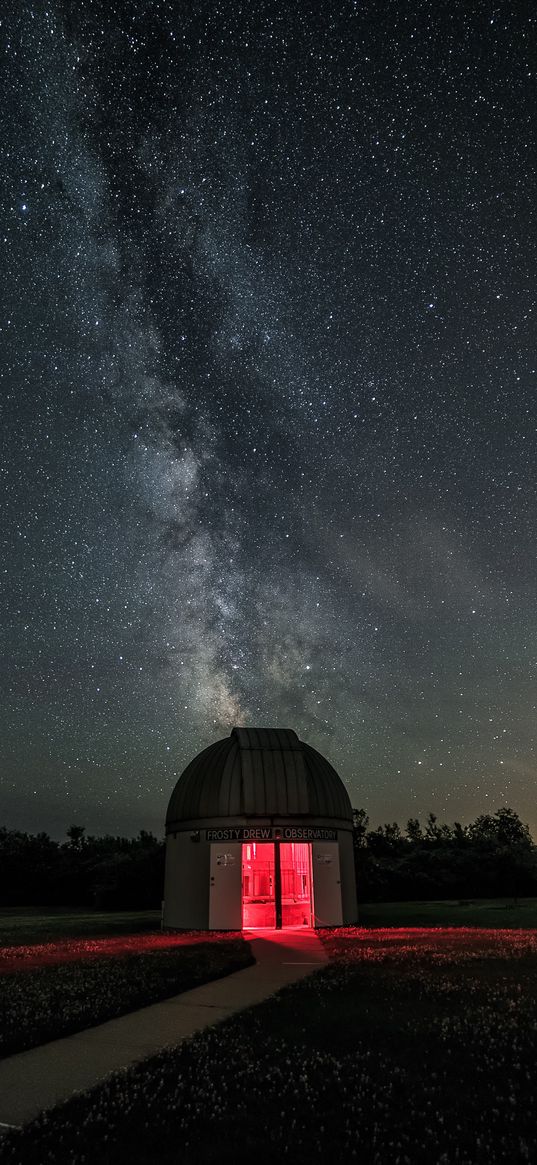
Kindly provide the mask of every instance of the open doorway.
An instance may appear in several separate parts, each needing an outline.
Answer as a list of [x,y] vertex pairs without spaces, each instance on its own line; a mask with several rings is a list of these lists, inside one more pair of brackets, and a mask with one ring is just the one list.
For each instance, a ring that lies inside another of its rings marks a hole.
[[276,924],[275,889],[275,843],[260,843],[252,842],[242,844],[242,924],[244,928],[274,928]]
[[312,878],[311,845],[307,843],[250,842],[242,844],[242,924],[245,929],[271,928],[310,927],[312,923]]
[[311,844],[292,842],[290,843],[281,843],[280,849],[281,867],[281,924],[283,928],[304,926],[312,927],[312,877]]

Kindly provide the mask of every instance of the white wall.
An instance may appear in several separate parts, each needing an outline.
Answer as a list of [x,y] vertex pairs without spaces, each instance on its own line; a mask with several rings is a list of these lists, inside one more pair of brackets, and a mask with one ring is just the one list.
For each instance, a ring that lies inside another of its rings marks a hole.
[[341,925],[342,919],[342,901],[338,842],[322,842],[312,842],[313,891],[314,905],[314,925],[319,927]]
[[[192,842],[189,830],[168,835],[166,846],[166,865],[163,922],[164,927],[183,929],[221,929],[240,930],[242,925],[242,848],[240,843],[208,843],[203,840]],[[355,924],[358,916],[351,831],[338,830],[338,842],[313,842],[312,846],[314,926]],[[216,855],[226,853],[235,855],[235,862],[217,864]],[[315,859],[317,854],[334,855],[334,861],[327,863]],[[211,877],[214,881],[211,889]]]
[[340,854],[340,867],[342,898],[342,917],[343,925],[355,925],[358,920],[358,914],[352,833],[348,831],[338,831]]
[[209,925],[209,879],[210,845],[204,841],[195,842],[191,840],[189,831],[168,835],[166,843],[166,859],[163,921],[164,927],[184,929],[207,929]]
[[240,930],[242,926],[242,843],[221,842],[223,843],[211,843],[209,925],[210,930]]

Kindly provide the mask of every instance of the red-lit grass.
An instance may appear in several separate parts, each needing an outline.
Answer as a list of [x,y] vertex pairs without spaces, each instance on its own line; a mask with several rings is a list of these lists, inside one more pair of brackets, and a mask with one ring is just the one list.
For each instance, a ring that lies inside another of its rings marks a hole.
[[402,930],[375,934],[351,929],[326,933],[325,939],[335,957],[328,967],[263,1004],[195,1038],[191,1043],[153,1058],[34,1122],[24,1133],[7,1136],[0,1159],[8,1165],[76,1165],[93,1160],[108,1165],[227,1165],[251,1159],[261,1165],[287,1159],[297,1163],[355,1161],[371,1165],[516,1165],[537,1160],[535,1069],[537,1046],[537,933]]
[[169,950],[204,943],[230,939],[238,936],[229,933],[205,932],[192,932],[177,934],[160,932],[155,933],[133,934],[92,938],[74,938],[53,940],[49,942],[0,947],[0,974],[96,958],[115,958],[129,954],[140,954],[163,950]]
[[136,941],[120,953],[108,949],[103,956],[92,950],[86,959],[68,958],[60,963],[58,959],[36,965],[24,964],[24,970],[6,970],[0,977],[0,1056],[5,1056],[101,1023],[248,966],[253,960],[249,946],[241,936],[225,935],[176,936],[151,936],[163,940],[155,945],[147,942],[148,936],[136,936]]
[[357,927],[341,928],[319,932],[332,958],[345,962],[357,962],[385,960],[390,957],[400,959],[417,957],[421,954],[434,961],[480,958],[494,956],[511,958],[522,955],[537,954],[537,929],[526,929],[462,927],[391,927],[370,929]]

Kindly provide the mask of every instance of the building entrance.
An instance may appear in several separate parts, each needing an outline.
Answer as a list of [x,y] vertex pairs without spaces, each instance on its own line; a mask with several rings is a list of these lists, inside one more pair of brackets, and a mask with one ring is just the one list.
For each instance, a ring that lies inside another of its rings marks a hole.
[[312,875],[310,843],[251,842],[242,844],[242,928],[285,928],[301,926],[312,927]]

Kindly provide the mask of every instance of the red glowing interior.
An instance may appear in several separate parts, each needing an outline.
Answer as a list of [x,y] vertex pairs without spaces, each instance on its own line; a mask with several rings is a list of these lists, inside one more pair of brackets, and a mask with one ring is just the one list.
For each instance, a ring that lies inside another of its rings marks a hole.
[[280,903],[276,902],[277,886],[275,863],[275,843],[261,843],[254,842],[242,844],[242,882],[243,928],[275,928],[279,913],[282,927],[312,926],[311,885],[311,846],[307,843],[280,843],[280,872],[281,890]]
[[242,845],[242,881],[243,927],[254,928],[274,928],[276,924],[275,893],[274,843],[265,843],[261,844],[253,842]]
[[312,926],[311,907],[311,845],[307,843],[293,843],[281,843],[282,922],[282,927]]

